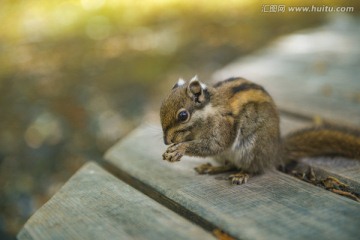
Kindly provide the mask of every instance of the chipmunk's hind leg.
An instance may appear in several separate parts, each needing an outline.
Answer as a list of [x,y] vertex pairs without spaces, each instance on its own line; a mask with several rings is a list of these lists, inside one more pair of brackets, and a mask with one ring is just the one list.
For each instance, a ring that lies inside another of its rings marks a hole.
[[226,172],[231,171],[236,169],[235,166],[228,164],[229,165],[214,166],[210,163],[205,163],[207,164],[202,164],[194,168],[196,172],[197,172],[200,174],[217,174]]

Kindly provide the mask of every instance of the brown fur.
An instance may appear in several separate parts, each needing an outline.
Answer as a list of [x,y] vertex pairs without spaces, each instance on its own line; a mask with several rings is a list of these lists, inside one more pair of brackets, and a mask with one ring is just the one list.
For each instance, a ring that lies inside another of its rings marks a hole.
[[358,129],[350,129],[338,126],[328,125],[314,127],[300,130],[289,135],[284,138],[284,157],[286,161],[297,160],[301,158],[307,157],[330,156],[339,156],[356,159],[360,159],[360,134]]
[[[165,144],[171,144],[163,156],[164,160],[173,161],[179,161],[183,155],[204,157],[211,156],[223,164],[228,164],[251,174],[261,173],[268,169],[276,167],[284,161],[296,160],[303,157],[332,155],[360,159],[360,133],[325,125],[320,127],[302,130],[289,135],[281,141],[279,126],[279,116],[275,105],[270,95],[260,86],[241,78],[231,78],[210,87],[205,85],[195,78],[187,84],[180,85],[176,84],[167,98],[163,101],[160,111],[161,122],[164,134],[164,140]],[[177,115],[182,108],[189,112],[190,118],[185,122],[180,122]]]

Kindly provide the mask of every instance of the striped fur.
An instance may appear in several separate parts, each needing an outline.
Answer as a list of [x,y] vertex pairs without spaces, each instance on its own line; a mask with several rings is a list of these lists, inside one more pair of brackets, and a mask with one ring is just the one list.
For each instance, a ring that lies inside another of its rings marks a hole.
[[[304,129],[289,135],[283,139],[280,138],[279,117],[276,107],[271,97],[265,89],[259,85],[242,78],[231,78],[211,86],[207,86],[194,77],[189,83],[177,84],[162,104],[160,111],[161,122],[164,134],[164,140],[165,144],[171,144],[163,156],[164,160],[173,161],[179,161],[183,155],[203,157],[211,156],[223,164],[229,164],[250,174],[257,174],[276,167],[284,162],[310,156],[341,156],[360,159],[360,132],[338,127],[327,125],[315,128]],[[190,115],[190,119],[185,122],[179,121],[176,115],[180,109],[186,109]]]
[[[232,78],[216,84],[213,86],[207,86],[201,83],[204,96],[206,100],[200,104],[190,97],[186,97],[186,93],[189,89],[189,85],[180,86],[172,90],[171,94],[164,100],[160,112],[165,142],[185,146],[182,150],[182,154],[201,157],[212,156],[222,162],[228,162],[236,167],[252,173],[258,173],[263,171],[276,165],[278,151],[273,150],[279,143],[279,121],[275,106],[271,97],[261,86],[241,78]],[[181,123],[176,120],[175,113],[181,108],[187,108],[191,116],[189,122],[185,123]],[[273,143],[268,144],[263,140],[267,140]]]

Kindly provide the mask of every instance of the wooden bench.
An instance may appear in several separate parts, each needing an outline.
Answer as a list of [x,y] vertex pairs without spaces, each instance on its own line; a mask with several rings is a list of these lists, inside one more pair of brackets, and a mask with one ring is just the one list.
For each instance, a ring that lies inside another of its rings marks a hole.
[[[246,185],[230,185],[226,178],[227,174],[213,175],[198,175],[193,169],[196,165],[213,160],[184,157],[179,163],[169,163],[162,160],[161,155],[167,147],[162,143],[161,130],[158,122],[153,125],[147,124],[142,125],[107,151],[102,167],[92,162],[88,163],[82,168],[41,208],[30,218],[18,235],[18,239],[211,239],[360,239],[360,202],[326,190],[279,171],[271,172],[251,178]],[[274,68],[263,74],[251,69],[264,69],[275,62],[279,66],[283,66],[294,60],[303,65],[311,62],[295,58],[294,53],[284,53],[282,46],[277,46],[270,53],[266,51],[235,63],[214,74],[214,78],[223,78],[233,75],[254,75],[253,79],[267,88],[280,107],[281,113],[281,127],[283,134],[310,124],[312,116],[323,115],[328,119],[359,126],[360,120],[360,103],[346,96],[356,96],[360,91],[356,76],[360,76],[359,68],[351,70],[348,77],[340,80],[349,82],[348,87],[341,85],[338,89],[339,81],[335,81],[340,72],[346,75],[334,61],[329,61],[332,73],[327,75],[326,88],[333,89],[334,94],[319,94],[322,90],[323,77],[317,78],[317,73],[302,78],[304,68],[293,69],[290,80],[288,73],[281,74],[282,69]],[[317,159],[303,159],[296,170],[311,169],[311,174],[322,179],[333,177],[348,185],[354,194],[360,194],[360,161],[340,158],[333,159],[319,158]],[[301,33],[305,36],[315,35],[317,31]],[[336,57],[336,49],[323,49],[323,53],[331,50]],[[359,36],[345,36],[360,42]],[[349,52],[345,55],[358,59]],[[332,29],[329,24],[328,31]]]

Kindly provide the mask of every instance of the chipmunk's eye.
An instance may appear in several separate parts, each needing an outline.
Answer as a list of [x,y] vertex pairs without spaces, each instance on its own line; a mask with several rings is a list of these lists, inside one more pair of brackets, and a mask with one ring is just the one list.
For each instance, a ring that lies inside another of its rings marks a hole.
[[189,118],[190,115],[188,111],[184,109],[180,109],[182,110],[179,110],[177,117],[179,121],[184,122],[186,122]]

